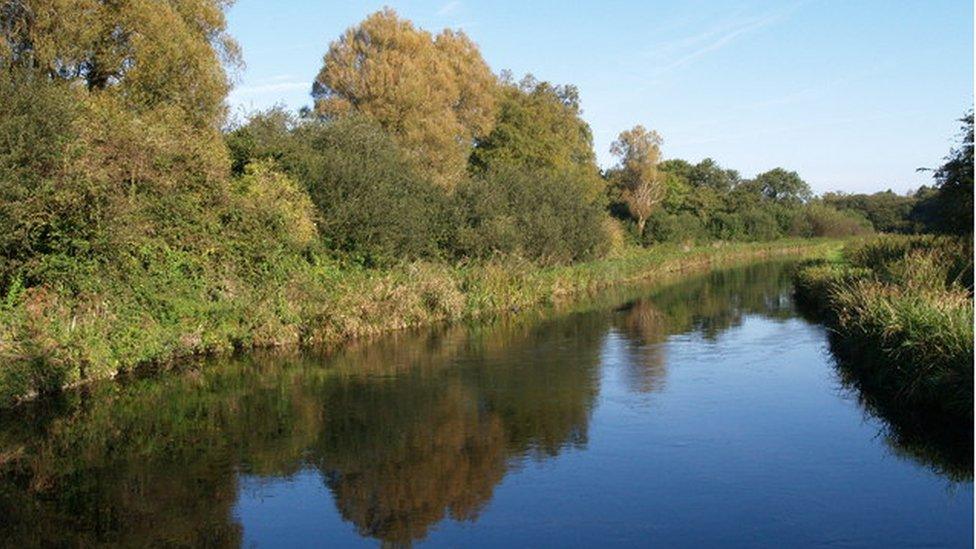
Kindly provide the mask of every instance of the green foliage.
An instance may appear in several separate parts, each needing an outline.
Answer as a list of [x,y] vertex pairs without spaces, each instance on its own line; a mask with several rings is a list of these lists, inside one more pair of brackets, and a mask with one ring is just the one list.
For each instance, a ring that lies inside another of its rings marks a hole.
[[388,264],[399,260],[438,256],[439,247],[447,238],[449,228],[447,194],[440,188],[424,180],[390,137],[374,123],[362,117],[350,116],[331,122],[297,121],[278,110],[256,116],[246,125],[232,132],[227,139],[235,167],[256,159],[273,159],[285,172],[302,183],[317,208],[319,232],[326,248],[370,265]]
[[330,119],[356,112],[376,122],[393,137],[417,170],[426,177],[448,190],[463,176],[474,139],[489,134],[495,119],[496,79],[482,58],[477,46],[461,31],[444,30],[436,36],[417,28],[408,20],[402,19],[389,7],[372,14],[331,43],[313,87],[316,113]]
[[862,235],[871,232],[871,223],[854,212],[843,212],[820,202],[813,202],[805,205],[799,210],[793,219],[790,231],[791,236],[812,237],[831,237],[835,238]]
[[674,214],[659,209],[649,217],[644,236],[648,242],[679,242],[703,240],[708,238],[709,234],[701,220],[690,212],[684,211]]
[[233,2],[225,0],[186,0],[105,2],[96,0],[51,1],[47,0],[19,0],[0,4],[0,68],[25,67],[49,79],[80,83],[89,93],[110,93],[131,112],[155,111],[162,105],[180,112],[181,117],[193,126],[214,128],[224,115],[224,101],[229,85],[223,64],[237,65],[240,57],[238,46],[226,33],[224,10]]
[[780,168],[776,168],[758,175],[745,185],[756,190],[759,195],[768,200],[783,204],[797,205],[812,198],[812,193],[807,183],[801,179],[797,173]]
[[916,227],[911,218],[912,211],[918,201],[917,195],[899,195],[889,190],[872,194],[865,194],[825,193],[822,198],[824,204],[842,211],[861,215],[870,222],[875,231],[887,233],[909,233],[916,232]]
[[933,173],[937,184],[937,191],[931,198],[928,229],[942,233],[964,235],[973,235],[973,215],[974,203],[973,199],[974,141],[974,121],[973,112],[971,111],[960,120],[963,124],[959,147],[951,151],[944,164]]
[[574,173],[574,177],[587,179],[594,187],[600,186],[590,127],[582,118],[578,90],[573,86],[558,86],[537,80],[529,74],[517,84],[507,79],[503,81],[494,128],[489,134],[476,140],[469,163],[476,173],[506,169],[517,169],[535,172]]
[[86,255],[96,236],[101,200],[92,186],[70,168],[79,156],[77,122],[80,116],[78,98],[68,86],[50,83],[44,78],[28,72],[14,69],[4,72],[0,82],[0,147],[0,290],[22,276],[30,286],[45,277],[44,273],[54,269],[67,258]]
[[660,164],[660,170],[676,175],[684,180],[695,189],[708,189],[717,193],[728,193],[741,182],[741,177],[737,171],[722,168],[716,161],[710,158],[706,158],[697,164],[693,165],[684,160],[674,159],[665,161]]
[[883,236],[850,244],[843,252],[848,264],[815,264],[800,270],[795,279],[799,298],[835,326],[846,368],[850,369],[860,384],[875,392],[888,407],[908,408],[926,414],[972,423],[973,343],[972,240],[941,237]]
[[460,225],[454,250],[461,256],[484,258],[500,254],[515,255],[546,263],[563,263],[597,257],[603,253],[608,245],[608,236],[604,229],[604,205],[591,197],[589,182],[573,173],[561,175],[548,172],[533,173],[522,170],[502,169],[470,180],[458,187],[455,198]]

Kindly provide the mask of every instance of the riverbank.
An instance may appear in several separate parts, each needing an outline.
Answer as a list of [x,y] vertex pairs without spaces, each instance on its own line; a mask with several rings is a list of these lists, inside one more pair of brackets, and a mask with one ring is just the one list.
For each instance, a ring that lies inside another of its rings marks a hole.
[[211,289],[169,283],[170,273],[124,284],[117,280],[105,286],[117,289],[110,293],[93,293],[67,298],[45,287],[9,293],[0,307],[0,401],[8,404],[22,398],[118,374],[144,365],[163,365],[183,358],[264,347],[332,345],[342,341],[435,322],[482,318],[552,304],[614,285],[643,280],[662,280],[717,266],[777,256],[824,257],[840,247],[839,241],[814,239],[742,244],[717,243],[700,247],[676,246],[625,249],[611,258],[568,266],[541,268],[530,262],[513,260],[452,266],[438,263],[414,263],[383,270],[348,267],[322,262],[311,264],[287,281],[271,280],[262,288],[244,287],[228,288],[216,295]]
[[911,422],[930,420],[940,422],[948,418],[971,429],[973,401],[973,347],[972,242],[949,237],[885,236],[848,244],[839,258],[810,265],[798,271],[795,280],[798,302],[833,329],[834,349],[843,372],[872,400],[874,405]]

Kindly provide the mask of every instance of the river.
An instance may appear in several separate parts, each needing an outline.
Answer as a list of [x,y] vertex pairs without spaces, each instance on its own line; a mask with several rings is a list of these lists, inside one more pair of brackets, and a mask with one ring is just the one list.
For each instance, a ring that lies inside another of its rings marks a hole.
[[557,311],[529,313],[488,323],[414,330],[347,345],[331,352],[269,353],[209,360],[171,372],[96,384],[52,400],[26,405],[0,416],[0,538],[4,545],[351,546],[738,546],[973,547],[972,440],[956,440],[946,448],[945,437],[906,432],[875,412],[835,365],[826,329],[798,313],[790,296],[790,263],[779,261],[691,276],[676,284],[622,289]]

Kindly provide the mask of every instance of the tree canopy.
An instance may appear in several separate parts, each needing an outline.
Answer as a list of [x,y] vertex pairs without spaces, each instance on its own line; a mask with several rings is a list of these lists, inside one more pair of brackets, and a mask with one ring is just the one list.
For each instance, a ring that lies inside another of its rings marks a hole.
[[961,119],[962,127],[959,146],[952,150],[942,166],[937,169],[934,174],[938,190],[935,201],[940,218],[934,228],[942,232],[965,235],[973,233],[973,224],[974,138],[974,116],[971,110]]
[[225,112],[223,102],[230,85],[223,64],[235,65],[240,61],[239,46],[226,32],[224,10],[233,2],[229,0],[122,0],[109,2],[97,0],[19,0],[0,3],[3,22],[0,31],[0,66],[18,66],[42,72],[50,78],[83,82],[90,91],[110,90],[124,99],[125,104],[136,110],[154,109],[161,104],[174,105],[196,124],[217,124]]
[[495,125],[490,134],[478,139],[470,160],[473,168],[480,172],[510,168],[576,174],[597,184],[599,171],[596,161],[590,127],[582,118],[578,89],[571,85],[556,85],[538,80],[529,74],[516,84],[507,73],[503,78]]
[[474,139],[489,134],[495,121],[496,79],[482,58],[477,47],[463,32],[446,30],[435,36],[398,17],[392,9],[387,8],[371,15],[330,44],[324,63],[312,86],[316,112],[322,116],[332,118],[358,112],[374,120],[397,140],[420,170],[444,187],[452,188],[464,173]]

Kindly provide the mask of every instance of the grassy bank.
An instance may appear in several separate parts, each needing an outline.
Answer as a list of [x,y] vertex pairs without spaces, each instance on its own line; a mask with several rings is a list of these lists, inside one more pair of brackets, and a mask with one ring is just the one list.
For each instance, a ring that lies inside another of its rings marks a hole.
[[512,260],[452,266],[441,263],[418,262],[383,270],[350,267],[327,261],[310,262],[283,281],[271,276],[254,285],[228,278],[219,285],[196,283],[182,271],[186,268],[177,257],[137,276],[102,277],[99,285],[70,297],[46,287],[10,289],[0,305],[0,395],[6,404],[26,395],[55,391],[78,382],[108,378],[141,365],[162,364],[185,357],[253,348],[292,345],[330,345],[344,340],[435,322],[480,318],[544,305],[617,284],[647,279],[663,280],[691,270],[779,255],[824,256],[840,245],[833,240],[788,240],[771,243],[714,245],[697,247],[663,246],[647,249],[628,249],[611,258],[567,266],[542,268],[532,263]]
[[833,328],[835,344],[842,368],[883,410],[957,420],[971,426],[973,401],[973,356],[972,241],[947,237],[906,237],[886,236],[849,244],[840,258],[811,265],[798,271],[795,281],[798,299],[802,305],[821,317]]

